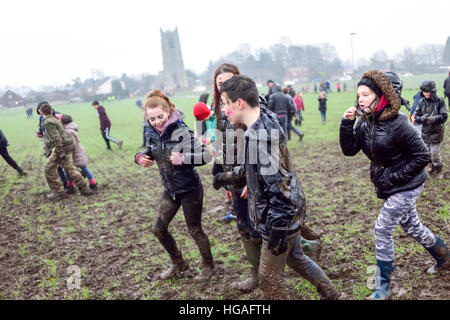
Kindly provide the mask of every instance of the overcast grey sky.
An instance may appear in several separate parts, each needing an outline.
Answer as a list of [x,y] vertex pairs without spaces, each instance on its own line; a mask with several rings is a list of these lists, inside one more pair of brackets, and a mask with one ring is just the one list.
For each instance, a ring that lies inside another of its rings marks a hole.
[[196,72],[204,71],[209,62],[235,49],[242,43],[248,43],[254,48],[267,47],[285,37],[290,38],[294,44],[315,44],[328,42],[335,46],[341,59],[351,59],[350,33],[355,31],[354,42],[355,61],[361,56],[369,57],[374,52],[383,48],[391,57],[407,46],[414,47],[423,43],[444,43],[450,34],[449,18],[450,0],[430,0],[426,1],[408,0],[379,0],[375,1],[339,0],[304,1],[296,0],[273,1],[223,0],[197,0],[183,1],[175,0],[147,1],[129,0],[125,1],[105,0],[41,0],[37,1],[15,0],[2,1],[0,24],[0,86],[30,86],[64,84],[78,76],[84,79],[91,76],[91,68],[102,69],[106,75],[120,75],[124,72],[131,75],[145,73],[155,74],[162,69],[162,58],[160,44],[160,27],[172,29],[178,26],[185,67]]

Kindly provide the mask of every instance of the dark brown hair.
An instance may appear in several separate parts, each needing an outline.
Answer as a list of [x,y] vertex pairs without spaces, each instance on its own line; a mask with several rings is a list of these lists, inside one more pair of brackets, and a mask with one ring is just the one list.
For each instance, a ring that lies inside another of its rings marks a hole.
[[216,80],[218,75],[229,72],[233,74],[234,75],[240,75],[241,73],[239,69],[235,64],[227,63],[221,63],[216,69],[214,73],[213,81],[214,93],[214,108],[217,124],[217,128],[220,129],[222,117],[220,105],[221,105],[221,93],[219,89],[218,88]]
[[52,113],[52,109],[50,105],[48,104],[43,104],[40,108],[40,109],[44,115],[48,115]]

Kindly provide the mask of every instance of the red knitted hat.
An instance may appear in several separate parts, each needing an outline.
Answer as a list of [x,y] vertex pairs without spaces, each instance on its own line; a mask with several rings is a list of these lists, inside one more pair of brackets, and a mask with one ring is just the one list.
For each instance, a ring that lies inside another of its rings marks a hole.
[[206,119],[211,113],[211,109],[203,102],[199,102],[195,104],[193,110],[193,114],[198,121],[201,121]]

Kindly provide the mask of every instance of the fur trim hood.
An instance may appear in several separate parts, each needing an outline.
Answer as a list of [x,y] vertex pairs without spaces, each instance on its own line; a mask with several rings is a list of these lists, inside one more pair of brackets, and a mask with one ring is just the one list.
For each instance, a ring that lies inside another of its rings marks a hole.
[[390,102],[390,106],[383,109],[381,114],[379,118],[381,120],[386,120],[394,117],[398,114],[401,107],[401,102],[399,94],[395,90],[388,76],[380,71],[378,70],[370,70],[363,74],[361,78],[368,78],[372,80],[381,90],[385,96]]

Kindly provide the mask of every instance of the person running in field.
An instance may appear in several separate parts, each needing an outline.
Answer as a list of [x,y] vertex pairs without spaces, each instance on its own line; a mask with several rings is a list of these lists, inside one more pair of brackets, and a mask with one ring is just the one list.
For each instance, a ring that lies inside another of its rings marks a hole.
[[422,124],[422,138],[431,154],[431,167],[428,172],[431,177],[441,179],[444,177],[441,173],[443,165],[440,153],[440,147],[442,142],[443,142],[445,130],[445,123],[448,117],[448,114],[444,99],[443,99],[437,95],[436,85],[434,81],[427,80],[423,82],[420,88],[422,97],[412,115],[411,119],[413,124]]
[[[73,121],[71,116],[64,114],[60,120],[64,127],[66,133],[72,140],[74,144],[73,158],[73,162],[76,167],[80,168],[81,172],[83,176],[87,177],[89,184],[90,189],[97,192],[97,184],[95,179],[93,175],[87,166],[88,162],[88,158],[86,152],[81,143],[78,133],[78,125]],[[66,193],[75,193],[75,189],[72,182],[68,178],[67,185]]]
[[45,176],[48,184],[52,192],[47,197],[50,199],[60,199],[67,196],[58,180],[57,169],[58,165],[62,167],[70,180],[73,181],[80,191],[82,195],[90,195],[93,193],[73,163],[72,154],[74,150],[73,140],[65,133],[62,123],[52,115],[52,109],[49,104],[45,104],[40,107],[43,114],[45,131],[48,136],[51,152],[45,166]]
[[265,299],[286,299],[287,293],[282,276],[286,263],[301,276],[306,279],[314,285],[323,299],[337,299],[340,295],[319,266],[303,253],[300,235],[301,226],[306,210],[304,193],[296,177],[287,148],[287,140],[285,132],[279,123],[277,115],[260,105],[256,83],[246,76],[238,75],[226,80],[221,87],[221,96],[225,112],[231,125],[245,124],[245,160],[243,164],[232,171],[219,173],[214,177],[213,185],[216,190],[225,185],[247,183],[249,217],[253,228],[262,237],[262,242],[257,248],[255,254],[259,259],[258,280]]
[[303,122],[302,111],[305,111],[305,108],[303,98],[303,93],[300,91],[299,91],[293,100],[296,106],[296,112],[295,125],[297,125],[301,126],[302,120]]
[[320,93],[318,99],[319,104],[318,109],[320,111],[322,119],[322,124],[324,125],[326,122],[326,118],[327,102],[327,98],[324,91],[320,91]]
[[[424,169],[430,161],[430,155],[418,132],[414,129],[406,116],[399,112],[401,105],[399,85],[400,79],[396,73],[391,72],[383,73],[377,70],[372,70],[363,74],[357,89],[357,108],[353,107],[346,110],[341,121],[340,130],[340,145],[344,156],[355,156],[361,149],[371,161],[370,170],[370,176],[376,190],[377,197],[385,200],[375,226],[375,238],[377,267],[377,287],[368,300],[381,300],[388,299],[391,294],[390,288],[391,274],[393,267],[394,253],[393,232],[399,223],[405,232],[419,242],[435,258],[436,264],[427,271],[433,274],[450,267],[449,251],[442,240],[420,222],[416,209],[416,202],[422,190],[427,176]],[[361,116],[355,126],[356,115]],[[365,190],[359,190],[364,195]]]
[[[44,122],[44,118],[43,114],[40,109],[42,105],[49,104],[47,101],[43,101],[37,104],[36,112],[39,116],[38,130],[36,133],[36,137],[43,140],[43,144],[42,147],[44,155],[47,159],[50,155],[51,151],[51,145],[48,136],[45,131]],[[57,171],[61,181],[64,189],[67,189],[67,178],[66,174],[61,166],[58,166]],[[52,116],[60,115],[61,114],[52,108]]]
[[0,132],[0,154],[9,165],[17,171],[19,176],[25,176],[27,175],[19,165],[11,157],[8,152],[7,148],[9,144],[8,141],[2,131],[1,129]]
[[121,149],[123,142],[122,140],[118,140],[110,136],[111,121],[107,115],[104,107],[100,105],[98,101],[94,100],[92,103],[93,108],[97,110],[100,122],[100,129],[102,133],[102,137],[103,137],[105,141],[107,146],[107,150],[112,150],[110,145],[110,141],[111,141],[117,144],[118,148]]
[[159,168],[163,189],[163,194],[156,209],[152,230],[170,256],[172,264],[158,276],[163,280],[171,278],[188,269],[188,263],[183,257],[173,237],[168,230],[168,226],[182,205],[189,233],[196,243],[202,258],[202,272],[193,279],[197,282],[207,281],[214,274],[214,264],[208,237],[204,232],[201,225],[204,192],[201,180],[195,168],[211,161],[211,156],[204,145],[197,139],[192,131],[181,121],[180,117],[173,104],[163,92],[157,89],[150,92],[144,105],[144,110],[150,125],[147,135],[146,151],[135,154],[135,162],[142,167],[150,167],[156,162]]

